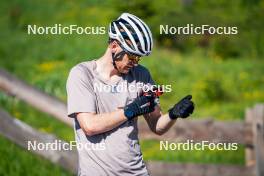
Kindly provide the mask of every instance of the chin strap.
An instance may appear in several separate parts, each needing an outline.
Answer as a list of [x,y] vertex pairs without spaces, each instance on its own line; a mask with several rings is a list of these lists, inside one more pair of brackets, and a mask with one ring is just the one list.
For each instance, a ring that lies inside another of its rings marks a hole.
[[120,52],[115,55],[115,53],[112,53],[112,62],[115,69],[119,71],[117,67],[116,68],[116,64],[115,61],[118,60],[122,59],[123,57],[126,53],[125,51],[122,51]]

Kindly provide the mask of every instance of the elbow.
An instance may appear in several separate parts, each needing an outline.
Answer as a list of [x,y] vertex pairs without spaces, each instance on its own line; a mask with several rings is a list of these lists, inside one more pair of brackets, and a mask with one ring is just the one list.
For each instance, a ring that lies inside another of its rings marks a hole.
[[165,131],[155,131],[154,133],[159,136],[163,136],[161,135],[165,134]]
[[84,133],[88,136],[93,136],[97,134],[98,134],[98,130],[96,129],[97,128],[92,125],[88,125],[83,128]]
[[167,132],[163,130],[151,130],[153,133],[159,136],[161,136]]
[[94,131],[85,129],[84,131],[86,135],[90,137],[96,135],[96,132]]
[[85,133],[85,135],[89,136],[93,136],[99,133],[100,132],[100,128],[98,124],[97,122],[96,124],[96,122],[91,114],[80,113],[79,115],[78,113],[77,119],[83,132]]
[[169,129],[160,128],[155,129],[157,130],[152,130],[156,135],[161,136],[167,132],[168,130]]

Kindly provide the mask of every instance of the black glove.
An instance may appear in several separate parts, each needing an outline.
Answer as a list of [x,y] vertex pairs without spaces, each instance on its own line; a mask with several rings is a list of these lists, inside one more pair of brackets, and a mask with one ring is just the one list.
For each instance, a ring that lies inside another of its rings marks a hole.
[[193,112],[194,108],[194,103],[191,101],[192,97],[191,95],[188,95],[176,104],[170,109],[169,110],[169,116],[171,119],[175,119],[180,117],[181,118],[185,118],[189,116]]
[[154,101],[155,100],[155,96],[153,95],[149,95],[151,96],[141,96],[136,98],[133,102],[129,104],[124,107],[124,113],[126,117],[130,120],[137,116],[152,112],[154,111],[156,105]]

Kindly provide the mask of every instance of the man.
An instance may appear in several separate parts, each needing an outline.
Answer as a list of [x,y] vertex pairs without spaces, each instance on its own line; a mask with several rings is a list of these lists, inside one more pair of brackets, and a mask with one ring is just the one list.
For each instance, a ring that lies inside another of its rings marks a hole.
[[[137,117],[143,115],[151,131],[159,135],[163,134],[175,123],[177,118],[186,118],[193,112],[194,106],[189,95],[176,104],[170,109],[168,114],[163,115],[156,97],[151,91],[147,96],[142,96],[142,89],[135,89],[131,92],[129,88],[124,91],[119,91],[116,87],[120,85],[127,87],[136,86],[140,83],[147,85],[155,85],[148,70],[144,67],[138,64],[140,57],[150,55],[153,44],[151,31],[148,27],[142,20],[135,16],[124,12],[116,21],[111,22],[109,30],[109,45],[104,55],[99,59],[81,63],[71,69],[67,82],[68,106],[68,116],[73,118],[75,123],[76,142],[90,147],[78,149],[79,159],[78,175],[90,175],[94,176],[117,175],[133,175],[144,176],[149,174],[144,163],[138,140]],[[113,89],[100,89],[100,86],[109,86]]]

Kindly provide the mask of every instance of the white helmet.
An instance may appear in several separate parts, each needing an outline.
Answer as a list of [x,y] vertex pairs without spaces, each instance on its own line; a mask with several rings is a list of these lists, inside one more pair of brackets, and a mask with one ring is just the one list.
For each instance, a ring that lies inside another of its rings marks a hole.
[[[115,39],[119,41],[120,42],[122,46],[121,47],[128,52],[140,56],[146,56],[150,54],[153,46],[153,43],[152,34],[149,28],[142,20],[135,16],[131,14],[127,13],[123,13],[118,19],[110,23],[109,30],[109,36],[111,39]],[[129,39],[130,43],[127,41]]]

